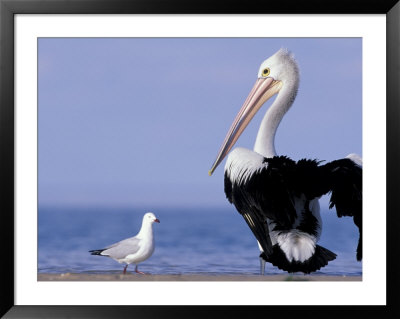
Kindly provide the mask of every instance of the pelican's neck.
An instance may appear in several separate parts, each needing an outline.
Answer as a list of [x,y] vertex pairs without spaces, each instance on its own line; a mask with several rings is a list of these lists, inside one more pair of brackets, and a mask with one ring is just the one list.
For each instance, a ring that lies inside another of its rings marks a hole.
[[262,121],[259,129],[254,147],[254,151],[266,157],[273,157],[277,155],[274,144],[276,131],[283,117],[291,106],[296,96],[298,87],[298,79],[296,76],[292,81],[284,83],[274,102],[267,111]]

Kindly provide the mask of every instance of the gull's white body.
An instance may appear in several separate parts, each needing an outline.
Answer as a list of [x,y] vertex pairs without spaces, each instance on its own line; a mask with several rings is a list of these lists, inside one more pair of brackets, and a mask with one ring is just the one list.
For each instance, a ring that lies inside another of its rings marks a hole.
[[[126,241],[122,241],[116,244],[122,248],[126,245],[127,256],[121,258],[113,257],[113,253],[108,250],[103,251],[100,255],[108,256],[121,263],[132,264],[130,263],[138,264],[148,259],[153,254],[155,247],[154,237],[153,233],[152,222],[148,222],[145,216],[140,232],[135,236],[131,238]],[[128,241],[133,239],[137,239],[137,243],[130,245]],[[132,253],[128,252],[132,249]]]

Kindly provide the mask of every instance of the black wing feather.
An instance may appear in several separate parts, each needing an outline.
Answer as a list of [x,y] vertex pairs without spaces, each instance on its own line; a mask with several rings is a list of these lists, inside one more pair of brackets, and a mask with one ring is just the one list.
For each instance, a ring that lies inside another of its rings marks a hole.
[[277,244],[273,246],[273,254],[268,256],[263,253],[259,256],[265,260],[270,263],[282,270],[289,272],[289,273],[300,272],[307,274],[314,272],[327,265],[331,261],[335,259],[337,255],[322,246],[316,245],[315,251],[314,255],[304,262],[300,262],[296,261],[289,262],[280,247]]
[[106,249],[99,249],[97,250],[92,250],[88,251],[92,254],[90,255],[97,255],[104,256],[106,255],[101,255],[101,253]]
[[229,201],[234,204],[239,213],[242,215],[266,254],[272,253],[272,245],[266,218],[273,220],[280,226],[286,229],[290,229],[296,218],[296,211],[294,207],[294,201],[293,194],[288,186],[288,181],[293,175],[295,167],[295,162],[285,157],[264,158],[264,161],[268,164],[257,173],[252,175],[247,181],[239,185],[234,181],[233,183],[225,171],[225,182],[224,180],[225,193]]
[[353,217],[353,221],[359,230],[359,240],[357,250],[357,260],[362,260],[362,168],[351,160],[346,158],[346,159],[335,160],[320,167],[321,174],[325,179],[325,187],[329,188],[326,192],[331,191],[330,205],[329,208],[336,207],[337,217],[348,216]]
[[[273,251],[271,244],[266,218],[275,222],[277,229],[291,229],[297,216],[294,204],[294,198],[304,194],[309,201],[331,192],[330,208],[335,206],[338,217],[347,216],[352,216],[359,229],[360,237],[357,252],[357,260],[361,260],[362,256],[362,168],[350,159],[337,160],[323,165],[315,160],[302,159],[296,162],[285,156],[276,156],[272,158],[264,158],[264,165],[257,173],[253,174],[244,182],[231,181],[226,171],[224,186],[226,195],[230,203],[234,204],[238,212],[242,214],[250,228],[266,253]],[[328,256],[330,261],[334,256]]]

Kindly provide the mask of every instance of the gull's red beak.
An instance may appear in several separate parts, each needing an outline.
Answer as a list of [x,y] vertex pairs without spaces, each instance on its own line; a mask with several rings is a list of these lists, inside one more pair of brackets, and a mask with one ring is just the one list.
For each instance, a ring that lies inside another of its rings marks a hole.
[[156,218],[154,221],[155,222],[160,223],[160,220]]

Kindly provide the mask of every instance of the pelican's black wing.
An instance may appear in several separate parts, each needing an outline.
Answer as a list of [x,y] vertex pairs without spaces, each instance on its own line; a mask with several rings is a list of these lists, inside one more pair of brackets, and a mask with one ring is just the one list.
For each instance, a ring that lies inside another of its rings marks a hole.
[[272,220],[282,229],[290,229],[295,221],[297,216],[294,204],[294,197],[297,193],[293,188],[296,184],[294,178],[295,178],[296,162],[286,157],[281,156],[272,158],[264,158],[263,163],[258,170],[255,171],[246,178],[239,178],[233,181],[225,171],[225,192],[228,199],[236,208],[243,217],[267,255],[273,252],[266,218]]
[[361,261],[362,255],[362,168],[350,159],[341,159],[322,165],[319,161],[303,159],[297,162],[283,156],[276,156],[272,158],[264,158],[261,165],[250,173],[244,165],[238,169],[241,175],[237,174],[234,178],[229,175],[229,166],[225,173],[225,193],[228,199],[244,218],[267,255],[273,252],[267,222],[267,218],[275,223],[275,228],[280,230],[291,229],[297,217],[295,206],[295,199],[303,195],[309,201],[331,192],[330,209],[335,205],[338,217],[345,216],[352,216],[360,232],[360,237],[357,252],[357,259]]
[[330,204],[329,208],[336,207],[337,217],[348,216],[352,217],[355,224],[359,229],[359,240],[357,250],[357,260],[362,260],[362,167],[349,158],[344,159],[336,160],[320,166],[320,175],[323,182],[319,185],[324,185],[320,188],[326,193],[331,192]]

